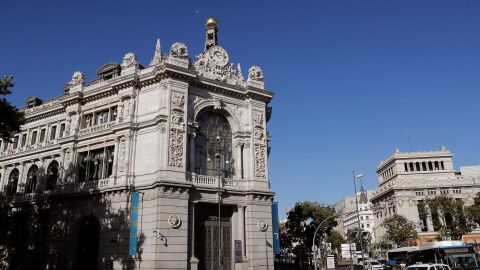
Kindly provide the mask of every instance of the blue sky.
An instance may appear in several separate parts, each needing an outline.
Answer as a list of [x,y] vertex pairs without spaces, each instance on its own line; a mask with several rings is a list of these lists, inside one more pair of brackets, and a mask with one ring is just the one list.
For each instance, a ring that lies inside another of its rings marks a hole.
[[191,56],[201,53],[204,42],[204,21],[212,15],[220,21],[219,42],[229,53],[231,61],[241,63],[244,70],[253,65],[262,66],[266,80],[266,87],[276,93],[273,103],[273,116],[269,126],[272,135],[270,165],[271,182],[281,209],[294,206],[295,201],[306,200],[332,203],[352,193],[352,170],[366,174],[366,187],[373,188],[376,184],[375,169],[380,160],[387,158],[397,147],[404,151],[436,150],[443,144],[454,153],[454,166],[480,164],[480,130],[479,126],[480,76],[480,1],[470,0],[411,0],[264,1],[86,1],[22,1],[4,0],[0,17],[0,74],[13,74],[15,78],[14,94],[9,97],[17,106],[23,106],[26,97],[33,95],[46,99],[61,94],[62,88],[76,70],[84,71],[89,81],[95,78],[95,69],[109,61],[120,62],[124,54],[131,51],[136,53],[141,63],[148,64],[153,54],[156,38],[160,37],[164,53],[174,41],[186,42]]

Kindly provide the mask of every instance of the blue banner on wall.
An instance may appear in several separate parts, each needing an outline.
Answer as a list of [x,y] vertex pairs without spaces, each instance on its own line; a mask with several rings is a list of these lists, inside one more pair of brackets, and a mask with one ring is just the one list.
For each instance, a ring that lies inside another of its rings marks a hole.
[[273,242],[273,250],[275,255],[280,255],[280,237],[279,226],[278,207],[278,202],[273,202],[272,207],[272,222]]
[[132,199],[130,213],[130,228],[129,249],[129,255],[134,257],[135,255],[136,257],[137,247],[137,243],[138,221],[138,213],[139,197],[139,193],[137,192],[132,192]]

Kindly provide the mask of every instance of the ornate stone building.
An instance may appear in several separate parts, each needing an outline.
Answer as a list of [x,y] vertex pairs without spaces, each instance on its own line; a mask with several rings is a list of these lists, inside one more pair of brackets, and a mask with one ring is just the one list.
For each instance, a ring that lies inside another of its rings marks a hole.
[[382,222],[388,217],[397,214],[404,216],[416,226],[419,237],[419,243],[437,238],[440,226],[446,220],[441,214],[428,208],[427,201],[438,196],[445,196],[464,201],[467,205],[473,203],[473,199],[480,190],[480,175],[476,167],[460,167],[460,173],[454,170],[452,159],[453,154],[442,146],[439,151],[423,152],[401,152],[397,149],[387,160],[381,162],[377,169],[379,187],[370,199],[373,205],[375,224],[374,232],[378,241],[386,234]]
[[[97,70],[98,78],[87,83],[82,72],[75,72],[71,80],[63,89],[63,95],[44,101],[32,97],[24,110],[27,122],[11,142],[0,142],[0,176],[2,196],[1,212],[13,221],[5,223],[9,234],[2,232],[6,257],[4,263],[16,269],[220,269],[255,269],[273,269],[271,207],[274,194],[270,189],[268,167],[268,123],[271,113],[269,103],[274,94],[265,89],[262,70],[257,66],[250,67],[245,79],[239,64],[235,67],[229,60],[229,55],[217,42],[218,29],[216,20],[209,19],[207,23],[205,49],[194,59],[184,43],[176,42],[165,55],[158,40],[152,62],[147,66],[140,65],[134,53],[126,53],[121,64],[107,63]],[[138,212],[136,256],[129,256],[132,195],[135,191],[139,196]]]

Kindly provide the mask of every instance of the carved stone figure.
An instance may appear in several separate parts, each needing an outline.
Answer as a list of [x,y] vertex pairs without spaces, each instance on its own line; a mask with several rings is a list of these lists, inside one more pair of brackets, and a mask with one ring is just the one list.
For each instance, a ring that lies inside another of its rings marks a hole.
[[255,126],[262,127],[263,127],[263,115],[262,113],[258,111],[254,111],[254,116],[253,114],[254,122]]
[[172,109],[177,110],[184,110],[184,105],[185,103],[184,96],[182,93],[178,93],[174,92],[172,94]]
[[222,104],[220,99],[215,97],[213,99],[213,104],[214,110],[221,110],[222,108]]
[[268,224],[262,219],[260,219],[257,224],[258,229],[263,232],[267,230],[268,228]]
[[199,75],[212,79],[223,81],[232,84],[243,84],[244,82],[243,77],[239,63],[237,66],[237,70],[234,69],[233,64],[228,62],[229,57],[226,51],[220,46],[216,45],[216,46],[211,47],[205,52],[197,56],[197,60],[194,64],[194,66]]
[[123,56],[123,61],[121,65],[122,70],[125,69],[132,67],[138,64],[137,60],[136,55],[130,52],[130,53],[125,54],[124,58]]
[[178,42],[173,43],[170,50],[170,56],[175,57],[173,58],[188,59],[188,50],[185,44]]
[[251,80],[263,82],[264,81],[263,72],[261,68],[257,66],[253,66],[249,68],[248,73],[248,79]]
[[75,71],[73,75],[71,81],[69,82],[70,86],[84,85],[85,79],[85,77],[83,73],[79,71]]
[[172,215],[168,218],[168,222],[170,226],[171,227],[175,229],[179,228],[181,226],[182,222],[181,218],[176,215]]

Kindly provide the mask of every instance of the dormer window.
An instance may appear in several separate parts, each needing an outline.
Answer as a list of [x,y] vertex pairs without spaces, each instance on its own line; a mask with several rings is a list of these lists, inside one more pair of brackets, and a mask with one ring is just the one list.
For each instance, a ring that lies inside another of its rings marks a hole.
[[120,76],[121,68],[122,67],[118,64],[113,62],[110,62],[98,68],[96,72],[98,76],[98,81],[105,81]]

